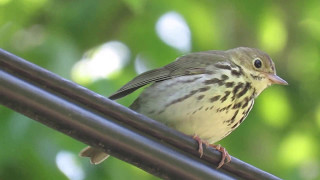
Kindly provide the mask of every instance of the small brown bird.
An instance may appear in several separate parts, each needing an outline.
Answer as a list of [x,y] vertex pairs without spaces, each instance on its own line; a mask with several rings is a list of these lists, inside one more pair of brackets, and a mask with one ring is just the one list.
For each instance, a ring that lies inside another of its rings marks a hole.
[[[224,51],[209,51],[193,53],[180,57],[175,61],[163,67],[143,73],[126,84],[110,97],[110,99],[116,99],[121,98],[131,93],[141,87],[153,82],[153,84],[145,89],[137,99],[133,103],[130,108],[153,119],[163,123],[170,127],[193,137],[199,144],[200,158],[203,154],[202,143],[212,146],[222,153],[222,159],[217,168],[223,166],[226,157],[228,162],[232,159],[224,148],[219,145],[212,145],[228,135],[242,123],[252,108],[255,99],[264,89],[273,84],[278,84],[287,85],[287,82],[276,75],[275,65],[269,56],[265,53],[257,49],[245,47],[236,48]],[[98,164],[109,156],[96,148],[88,147],[81,151],[80,155],[86,157],[90,157],[93,164]]]

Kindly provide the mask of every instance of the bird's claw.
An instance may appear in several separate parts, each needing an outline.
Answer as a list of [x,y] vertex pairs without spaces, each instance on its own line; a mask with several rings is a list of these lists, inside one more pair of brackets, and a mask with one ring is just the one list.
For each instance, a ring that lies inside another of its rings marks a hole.
[[207,148],[209,145],[210,144],[206,141],[203,141],[199,136],[195,135],[193,137],[194,141],[195,139],[198,143],[198,151],[200,154],[200,159],[203,155],[203,144],[205,144]]
[[215,145],[211,144],[210,146],[221,152],[222,156],[221,160],[217,168],[218,169],[224,165],[225,161],[225,159],[227,159],[226,163],[229,163],[231,161],[231,157],[225,148],[223,147],[219,144],[220,145]]
[[224,164],[226,159],[227,159],[226,163],[229,163],[231,161],[231,157],[225,148],[220,145],[220,144],[218,145],[210,144],[206,141],[203,141],[199,136],[195,135],[193,137],[194,141],[195,139],[198,143],[198,151],[200,154],[200,159],[203,155],[203,144],[207,145],[206,146],[206,147],[210,146],[214,148],[220,152],[221,152],[222,156],[221,160],[218,165],[217,169],[221,168]]

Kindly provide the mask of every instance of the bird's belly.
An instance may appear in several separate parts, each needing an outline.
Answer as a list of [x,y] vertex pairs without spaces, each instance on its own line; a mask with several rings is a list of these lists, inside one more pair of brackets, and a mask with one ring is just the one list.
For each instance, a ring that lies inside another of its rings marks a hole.
[[187,101],[185,105],[177,105],[170,107],[170,110],[165,112],[164,116],[166,120],[166,124],[188,135],[196,135],[210,143],[214,143],[220,140],[232,132],[236,128],[237,128],[248,113],[248,109],[240,109],[236,108],[232,109],[235,103],[229,102],[221,103],[215,105],[211,103],[204,103],[202,104],[194,102],[190,99],[190,102]]
[[[237,92],[241,92],[241,88],[236,92],[234,92],[232,87],[228,88],[224,84],[214,83],[204,86],[202,85],[209,78],[198,76],[193,76],[186,79],[183,77],[170,81],[159,83],[147,88],[136,102],[139,105],[136,110],[179,131],[191,136],[196,135],[210,143],[215,143],[233,131],[244,119],[250,110],[253,104],[253,99],[248,97],[248,93],[240,98],[237,98]],[[194,82],[190,83],[194,77]],[[244,106],[246,100],[247,104]],[[183,83],[184,81],[189,83]]]

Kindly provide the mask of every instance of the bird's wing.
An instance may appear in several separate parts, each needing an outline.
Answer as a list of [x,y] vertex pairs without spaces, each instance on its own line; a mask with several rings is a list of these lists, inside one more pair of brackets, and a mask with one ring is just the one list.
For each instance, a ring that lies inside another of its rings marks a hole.
[[163,67],[156,69],[148,71],[139,75],[130,81],[109,97],[109,98],[114,100],[121,98],[150,83],[157,82],[169,79],[176,77],[188,75],[205,74],[209,65],[213,65],[217,62],[222,61],[226,58],[226,54],[222,51],[207,51],[205,52],[191,53],[191,54],[180,57],[175,61]]

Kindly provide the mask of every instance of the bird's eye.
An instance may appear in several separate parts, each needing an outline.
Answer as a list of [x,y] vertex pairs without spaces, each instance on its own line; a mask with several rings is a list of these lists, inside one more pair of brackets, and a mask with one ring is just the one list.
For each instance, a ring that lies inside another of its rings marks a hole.
[[259,59],[255,59],[254,62],[254,66],[257,68],[261,68],[262,64],[261,60]]

